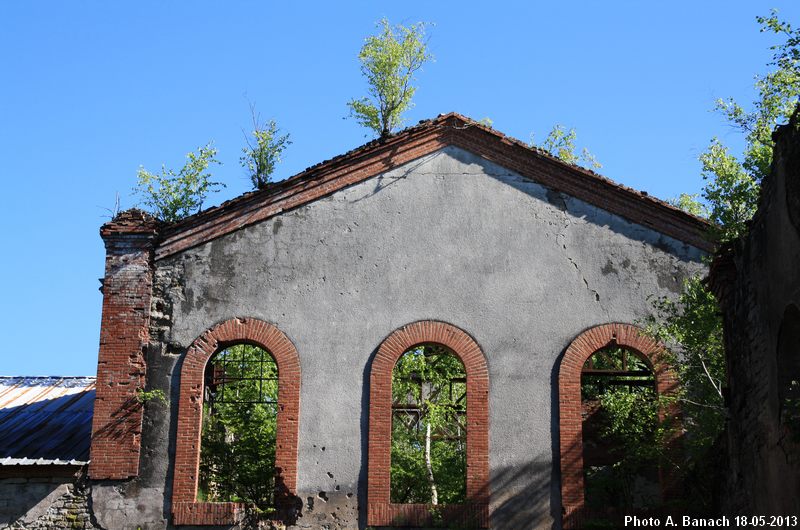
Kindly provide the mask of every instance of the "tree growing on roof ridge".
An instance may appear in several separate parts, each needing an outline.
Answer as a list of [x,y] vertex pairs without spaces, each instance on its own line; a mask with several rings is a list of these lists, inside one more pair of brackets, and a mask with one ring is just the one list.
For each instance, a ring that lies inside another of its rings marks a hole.
[[251,112],[253,124],[252,136],[245,135],[246,145],[242,149],[242,155],[239,162],[248,172],[254,189],[263,189],[272,181],[272,177],[276,164],[281,162],[281,153],[292,143],[289,134],[280,135],[280,130],[275,120],[271,119],[266,122],[261,122],[260,117],[256,111],[255,106],[251,104]]
[[569,164],[578,165],[592,169],[600,169],[602,166],[597,160],[595,156],[584,147],[579,154],[575,143],[578,134],[574,128],[566,129],[566,127],[560,124],[555,124],[542,143],[536,143],[533,134],[531,134],[531,146],[545,151],[565,162]]
[[403,113],[413,106],[411,101],[417,87],[413,86],[415,73],[421,69],[424,64],[434,58],[427,50],[425,39],[425,23],[419,22],[408,27],[401,25],[392,26],[387,19],[383,18],[376,25],[381,29],[378,34],[367,37],[358,57],[361,64],[361,71],[368,83],[368,96],[348,102],[351,117],[355,118],[358,123],[374,131],[380,137],[386,137],[403,124]]

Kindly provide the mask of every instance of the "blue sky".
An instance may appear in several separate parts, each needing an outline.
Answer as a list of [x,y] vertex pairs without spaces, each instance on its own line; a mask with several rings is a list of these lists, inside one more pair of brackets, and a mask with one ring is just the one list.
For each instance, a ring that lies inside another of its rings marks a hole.
[[491,117],[497,130],[526,141],[534,131],[541,140],[555,123],[577,128],[579,145],[588,147],[603,165],[600,172],[614,180],[663,198],[701,189],[698,156],[714,135],[739,148],[740,136],[711,111],[716,98],[732,96],[746,103],[752,99],[753,75],[764,72],[776,37],[759,33],[755,17],[777,7],[782,18],[800,24],[800,2],[781,1],[539,2],[518,2],[223,2],[0,2],[0,180],[3,192],[0,321],[4,324],[0,375],[88,375],[96,372],[101,300],[98,279],[103,276],[104,250],[98,231],[119,195],[122,208],[134,207],[133,187],[137,168],[180,167],[187,152],[213,140],[222,163],[213,174],[228,187],[207,202],[208,207],[247,191],[250,183],[238,160],[250,119],[248,102],[255,103],[263,118],[274,118],[294,141],[276,173],[282,179],[359,145],[371,137],[352,120],[347,119],[346,101],[365,92],[356,57],[364,38],[382,16],[399,23],[432,22],[429,45],[436,58],[418,77],[416,105],[408,114],[408,124],[454,110],[476,119]]

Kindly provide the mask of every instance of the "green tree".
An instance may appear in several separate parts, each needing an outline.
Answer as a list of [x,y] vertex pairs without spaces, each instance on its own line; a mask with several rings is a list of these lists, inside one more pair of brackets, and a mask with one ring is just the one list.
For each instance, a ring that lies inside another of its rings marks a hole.
[[281,154],[291,143],[289,134],[281,135],[276,122],[272,119],[263,124],[254,108],[251,104],[251,112],[253,123],[253,129],[250,136],[246,135],[246,145],[242,150],[243,154],[240,158],[241,165],[248,171],[254,189],[263,189],[272,181],[272,177],[276,164],[281,161]]
[[692,462],[704,457],[724,427],[725,413],[723,391],[726,371],[722,324],[716,299],[707,289],[699,275],[686,280],[678,299],[660,298],[653,301],[655,312],[648,318],[647,330],[658,339],[671,347],[665,354],[665,361],[675,368],[681,384],[674,397],[680,402],[684,416],[683,420],[686,433],[687,458]]
[[209,364],[206,375],[206,399],[203,405],[199,498],[206,501],[223,502],[244,502],[257,515],[268,515],[274,511],[275,469],[278,393],[278,367],[269,353],[255,346],[240,344],[228,348],[217,354]]
[[689,213],[698,217],[708,218],[709,214],[707,206],[697,198],[701,195],[699,194],[693,194],[681,193],[678,197],[669,199],[666,201],[670,204]]
[[598,169],[602,167],[595,157],[584,147],[579,153],[575,144],[577,138],[577,134],[574,128],[567,129],[562,124],[555,124],[545,139],[542,143],[536,143],[533,133],[531,136],[531,146],[545,151],[567,163],[575,165],[579,165],[593,169]]
[[412,107],[412,98],[416,90],[413,84],[415,75],[433,56],[428,53],[425,38],[425,24],[421,22],[407,27],[400,25],[392,26],[384,17],[377,25],[381,30],[379,34],[368,37],[358,56],[361,63],[361,71],[368,83],[368,97],[351,100],[348,104],[350,115],[356,119],[358,123],[372,130],[382,138],[388,135],[403,124],[403,113]]
[[143,167],[139,168],[137,176],[138,182],[134,191],[152,214],[161,220],[167,222],[174,222],[199,211],[208,193],[219,191],[225,184],[212,181],[208,169],[211,164],[220,164],[216,159],[217,152],[210,143],[199,148],[197,153],[191,152],[186,155],[187,160],[183,167],[177,172],[162,165],[162,171],[157,174],[151,173]]
[[612,346],[596,352],[586,361],[581,379],[581,391],[582,407],[586,414],[583,423],[584,435],[594,449],[584,454],[586,505],[595,510],[643,508],[656,505],[659,499],[647,497],[640,486],[643,482],[656,483],[658,465],[667,465],[666,441],[672,430],[669,421],[659,421],[659,411],[669,405],[656,395],[654,375],[648,364],[631,351]]
[[[692,478],[693,491],[686,496],[696,509],[704,509],[714,487],[714,470],[702,469],[723,428],[726,414],[723,396],[723,386],[726,379],[722,321],[716,298],[708,290],[700,275],[686,280],[677,300],[664,297],[653,300],[653,314],[646,319],[647,331],[670,347],[665,360],[675,368],[681,384],[674,395],[654,401],[645,401],[645,395],[615,391],[601,395],[600,404],[604,426],[600,434],[624,446],[624,455],[611,470],[600,470],[605,476],[591,476],[596,470],[590,470],[586,486],[605,483],[624,496],[631,473],[640,462],[653,458]],[[732,126],[744,135],[745,149],[738,157],[716,137],[712,139],[706,151],[699,157],[705,183],[699,195],[683,194],[669,202],[691,214],[708,218],[712,226],[712,236],[722,243],[734,240],[746,233],[749,222],[756,210],[761,183],[770,170],[773,146],[772,133],[776,125],[787,122],[797,105],[800,92],[800,32],[778,18],[774,11],[769,17],[757,17],[762,31],[783,36],[783,42],[772,47],[774,52],[771,73],[756,78],[757,99],[747,109],[732,99],[717,101],[715,107]],[[673,399],[681,404],[687,463],[669,460],[663,441],[671,435],[671,427],[658,419],[657,410],[668,406]],[[571,163],[578,161],[574,145],[574,130],[567,131],[557,126],[543,144],[538,146]]]
[[[744,135],[745,145],[743,153],[737,157],[717,138],[712,139],[708,148],[700,157],[703,178],[706,182],[701,193],[702,203],[693,196],[684,194],[673,203],[693,214],[706,214],[711,222],[715,238],[722,242],[734,240],[746,233],[748,223],[755,212],[762,180],[770,170],[773,149],[772,132],[776,125],[787,122],[798,101],[800,90],[800,32],[778,18],[774,11],[769,17],[757,17],[761,30],[783,36],[783,42],[772,47],[774,69],[767,74],[756,78],[757,99],[747,109],[732,99],[717,101],[716,108],[730,124]],[[669,359],[676,368],[681,382],[678,398],[682,403],[689,459],[697,463],[707,454],[723,428],[725,415],[722,387],[726,378],[722,322],[717,302],[699,276],[686,280],[679,298],[675,301],[664,298],[654,300],[654,314],[647,319],[649,332],[673,348]]]
[[784,41],[771,47],[774,53],[773,59],[769,64],[775,68],[765,75],[756,77],[757,98],[748,110],[731,98],[716,101],[716,108],[731,126],[744,134],[746,145],[741,157],[737,157],[717,138],[712,139],[710,146],[700,157],[703,178],[706,182],[701,195],[708,205],[709,218],[715,226],[718,238],[723,242],[737,238],[745,233],[747,223],[755,212],[762,179],[769,173],[774,145],[772,133],[777,125],[787,122],[797,104],[800,93],[800,30],[794,29],[789,24],[778,19],[777,12],[773,11],[769,17],[756,17],[762,32],[769,32],[782,36]]
[[423,345],[412,348],[399,359],[392,373],[393,412],[390,474],[392,503],[454,504],[463,503],[466,498],[466,430],[465,425],[466,405],[466,376],[462,362],[450,351],[439,346]]

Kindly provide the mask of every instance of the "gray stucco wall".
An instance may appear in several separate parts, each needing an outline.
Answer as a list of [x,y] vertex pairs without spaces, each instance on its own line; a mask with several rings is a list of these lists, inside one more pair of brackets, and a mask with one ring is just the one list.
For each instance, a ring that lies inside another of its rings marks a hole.
[[[423,319],[445,320],[473,336],[486,354],[490,375],[490,460],[494,528],[549,528],[560,510],[556,383],[559,357],[573,338],[588,327],[609,322],[634,322],[649,313],[648,296],[674,295],[686,275],[701,271],[701,251],[588,204],[543,187],[460,149],[450,147],[327,197],[156,263],[153,335],[161,340],[148,351],[148,386],[164,389],[171,398],[170,407],[148,407],[142,457],[142,474],[135,490],[149,491],[147,495],[112,493],[112,485],[94,487],[95,511],[111,497],[144,515],[138,524],[155,528],[166,524],[172,474],[167,457],[174,448],[180,356],[195,338],[218,322],[237,316],[258,318],[274,323],[291,339],[299,352],[302,370],[298,491],[307,507],[298,523],[302,527],[363,528],[369,372],[372,355],[386,336],[404,324]],[[155,493],[166,487],[166,498]]]

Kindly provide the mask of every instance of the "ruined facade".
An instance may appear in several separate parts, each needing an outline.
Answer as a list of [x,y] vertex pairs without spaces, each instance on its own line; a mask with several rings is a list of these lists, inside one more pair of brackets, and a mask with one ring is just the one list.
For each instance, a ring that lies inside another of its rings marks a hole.
[[[92,511],[102,528],[180,528],[204,525],[234,526],[242,515],[241,505],[203,502],[197,498],[203,371],[210,357],[226,345],[244,341],[268,349],[279,367],[279,406],[276,465],[280,470],[278,505],[285,522],[298,528],[354,528],[431,523],[428,506],[391,504],[388,484],[391,371],[399,355],[411,345],[430,343],[445,345],[461,359],[467,372],[467,502],[443,515],[498,529],[559,527],[562,516],[582,506],[580,427],[573,396],[581,376],[574,371],[597,349],[610,344],[628,345],[648,357],[661,346],[639,336],[635,323],[650,312],[649,296],[674,296],[685,277],[702,271],[701,257],[711,250],[704,223],[666,204],[530,148],[460,116],[451,113],[313,167],[292,178],[165,227],[138,211],[124,212],[101,229],[107,252],[102,326],[90,467]],[[137,400],[137,389],[162,390],[167,400]],[[658,369],[659,385],[669,382],[668,373]]]
[[710,282],[723,310],[726,354],[729,380],[729,418],[725,440],[728,456],[723,511],[728,514],[785,516],[800,514],[800,271],[800,135],[797,111],[789,124],[778,128],[774,135],[775,145],[770,175],[762,183],[759,205],[747,235],[722,249],[713,262]]

